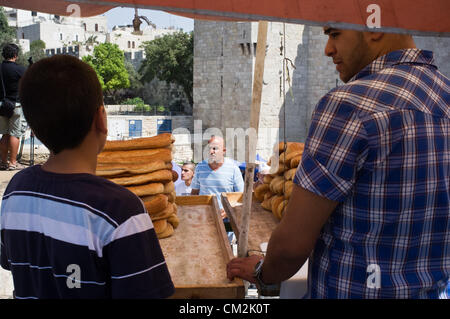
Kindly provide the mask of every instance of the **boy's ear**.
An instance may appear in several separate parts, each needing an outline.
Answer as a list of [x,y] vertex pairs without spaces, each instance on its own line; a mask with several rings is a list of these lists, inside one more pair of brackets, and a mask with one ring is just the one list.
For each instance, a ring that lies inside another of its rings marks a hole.
[[97,110],[95,116],[94,123],[95,121],[95,126],[96,130],[104,134],[107,134],[108,130],[107,129],[107,120],[106,111],[103,105],[101,105]]

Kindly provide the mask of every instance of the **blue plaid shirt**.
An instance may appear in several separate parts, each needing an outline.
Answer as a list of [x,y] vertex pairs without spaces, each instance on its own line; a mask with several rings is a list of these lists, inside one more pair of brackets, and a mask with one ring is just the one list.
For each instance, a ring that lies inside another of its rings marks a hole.
[[433,52],[408,49],[392,52],[375,60],[352,78],[347,84],[333,89],[320,100],[312,116],[312,121],[303,156],[294,180],[296,184],[318,195],[340,202],[322,229],[309,260],[309,298],[448,298],[446,287],[450,272],[450,81],[433,66]]

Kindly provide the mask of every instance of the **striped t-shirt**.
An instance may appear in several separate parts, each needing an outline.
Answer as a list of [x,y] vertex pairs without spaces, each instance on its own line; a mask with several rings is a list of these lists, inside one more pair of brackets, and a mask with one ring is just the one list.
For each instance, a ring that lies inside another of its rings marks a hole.
[[207,160],[200,162],[196,167],[193,179],[191,185],[192,189],[198,189],[200,195],[216,195],[221,209],[222,205],[220,198],[220,194],[223,192],[243,192],[244,188],[244,183],[242,175],[238,167],[232,159],[225,158],[222,166],[218,169],[214,171],[210,167]]
[[174,294],[174,287],[150,218],[138,197],[124,188],[102,178],[87,174],[57,174],[44,171],[37,165],[17,173],[10,182],[3,196],[1,211],[1,267],[12,271],[16,298],[164,298]]

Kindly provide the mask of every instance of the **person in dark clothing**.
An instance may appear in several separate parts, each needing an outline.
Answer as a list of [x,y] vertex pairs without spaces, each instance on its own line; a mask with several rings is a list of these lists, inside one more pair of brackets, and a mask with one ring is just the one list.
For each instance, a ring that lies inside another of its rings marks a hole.
[[[5,116],[0,116],[0,134],[2,134],[2,138],[0,140],[0,147],[1,157],[0,170],[11,170],[23,168],[16,160],[20,142],[20,139],[23,135],[27,127],[19,101],[18,95],[19,87],[19,82],[25,71],[25,67],[21,66],[16,63],[19,51],[19,47],[14,44],[8,44],[3,47],[2,54],[4,60],[1,65],[1,74],[5,88],[5,93],[2,88],[0,91],[0,101],[6,96],[11,101],[17,103],[13,114],[9,119]],[[10,161],[8,164],[8,154]]]

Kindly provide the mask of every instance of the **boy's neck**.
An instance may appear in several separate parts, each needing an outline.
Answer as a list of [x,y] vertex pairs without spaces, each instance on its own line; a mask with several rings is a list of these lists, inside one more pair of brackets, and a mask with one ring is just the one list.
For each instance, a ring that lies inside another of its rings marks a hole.
[[51,153],[49,158],[45,164],[43,164],[42,169],[50,172],[63,174],[67,174],[86,173],[95,175],[97,159],[96,154],[87,154],[77,149],[72,150],[64,150],[60,153],[56,154]]

